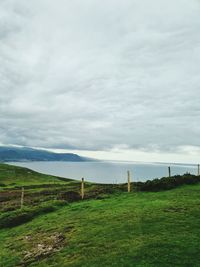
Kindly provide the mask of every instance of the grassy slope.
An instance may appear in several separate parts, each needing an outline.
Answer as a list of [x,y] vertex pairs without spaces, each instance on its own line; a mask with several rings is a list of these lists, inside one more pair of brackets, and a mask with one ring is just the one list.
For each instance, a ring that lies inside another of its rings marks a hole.
[[[41,203],[48,202],[47,204],[50,205],[49,201],[58,200],[73,201],[77,201],[80,197],[80,181],[52,176],[39,173],[26,168],[19,167],[0,163],[0,221],[5,212],[13,211],[20,208],[21,193],[21,189],[23,186],[25,190],[24,195],[24,207],[30,209],[34,206],[40,208],[38,207]],[[109,185],[103,185],[86,182],[85,185],[85,193],[87,198],[94,198],[101,194],[106,193],[107,188],[110,192],[111,186]],[[112,185],[113,190],[118,191],[119,187],[122,188],[119,190],[124,190],[124,186],[118,186]]]
[[39,216],[32,221],[14,228],[0,230],[0,265],[4,267],[15,266],[22,262],[23,256],[27,251],[31,252],[40,245],[48,241],[48,237],[60,232],[65,238],[62,249],[45,258],[39,260],[33,259],[29,266],[50,266],[89,267],[112,266],[121,267],[144,266],[148,267],[153,266],[163,267],[168,266],[199,266],[200,258],[200,200],[199,196],[200,192],[200,185],[191,185],[168,191],[155,193],[123,193],[106,199],[81,201],[67,205],[54,212],[44,215]]
[[[2,217],[9,215],[13,217],[12,212],[20,212],[21,189],[22,185],[25,189],[24,206],[27,212],[36,213],[44,207],[42,206],[51,206],[51,201],[61,199],[61,194],[72,191],[79,195],[80,187],[80,181],[72,180],[39,173],[26,168],[9,165],[0,163],[0,228],[1,226],[1,221]],[[87,183],[86,186],[86,191],[94,188],[93,184]],[[69,196],[64,199],[69,201]]]
[[[2,183],[6,185],[7,186],[19,186],[23,185],[24,186],[28,185],[43,184],[59,183],[62,181],[57,178],[57,177],[49,175],[42,174],[31,170],[30,169],[14,166],[0,163],[0,183]],[[71,180],[66,179],[65,182],[69,181]]]

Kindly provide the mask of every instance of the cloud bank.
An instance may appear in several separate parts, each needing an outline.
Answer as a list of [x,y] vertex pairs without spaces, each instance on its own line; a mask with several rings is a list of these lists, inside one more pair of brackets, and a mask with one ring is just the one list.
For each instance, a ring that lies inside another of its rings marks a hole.
[[196,0],[151,0],[109,0],[105,1],[91,0],[56,1],[40,0],[1,0],[0,9],[0,142],[4,144],[13,144],[40,147],[100,151],[116,149],[134,149],[144,151],[176,152],[185,147],[199,148],[200,124],[200,109],[199,105],[200,93],[200,77],[199,73],[200,59],[200,2]]

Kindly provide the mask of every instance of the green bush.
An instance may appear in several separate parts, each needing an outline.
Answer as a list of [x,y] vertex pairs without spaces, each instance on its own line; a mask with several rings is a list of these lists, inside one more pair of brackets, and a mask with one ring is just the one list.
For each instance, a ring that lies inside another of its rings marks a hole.
[[159,191],[172,189],[179,186],[186,184],[196,184],[200,182],[200,177],[193,175],[189,173],[187,173],[183,175],[176,175],[172,177],[164,177],[160,179],[148,180],[145,182],[143,182],[135,183],[136,188],[141,191]]

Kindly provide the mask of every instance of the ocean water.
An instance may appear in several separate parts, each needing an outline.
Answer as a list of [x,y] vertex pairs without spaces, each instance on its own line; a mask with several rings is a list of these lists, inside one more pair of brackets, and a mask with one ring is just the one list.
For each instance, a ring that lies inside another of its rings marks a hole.
[[171,175],[182,174],[188,172],[192,174],[197,174],[197,166],[189,164],[177,164],[151,163],[129,162],[105,161],[100,161],[96,162],[13,162],[8,164],[10,164],[29,168],[36,171],[46,174],[56,175],[57,176],[79,180],[84,177],[86,181],[101,183],[125,183],[127,180],[127,171],[129,170],[131,174],[131,181],[143,181],[150,180],[156,178],[160,178],[168,175],[168,166],[171,166]]

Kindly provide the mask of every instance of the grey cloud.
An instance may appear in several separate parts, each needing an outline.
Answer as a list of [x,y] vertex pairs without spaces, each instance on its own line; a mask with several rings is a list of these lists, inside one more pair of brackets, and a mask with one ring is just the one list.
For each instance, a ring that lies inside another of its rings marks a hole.
[[200,5],[198,0],[179,0],[175,2],[171,0],[138,1],[134,0],[117,1],[77,0],[72,1],[22,0],[12,0],[0,2],[0,118],[0,142],[6,144],[14,144],[32,146],[59,148],[73,148],[93,150],[106,150],[116,147],[139,148],[143,150],[157,149],[162,151],[177,150],[182,146],[199,146],[200,126],[198,122],[200,118],[199,100],[200,96],[200,78],[199,74],[200,52],[200,36],[199,32],[200,24]]

